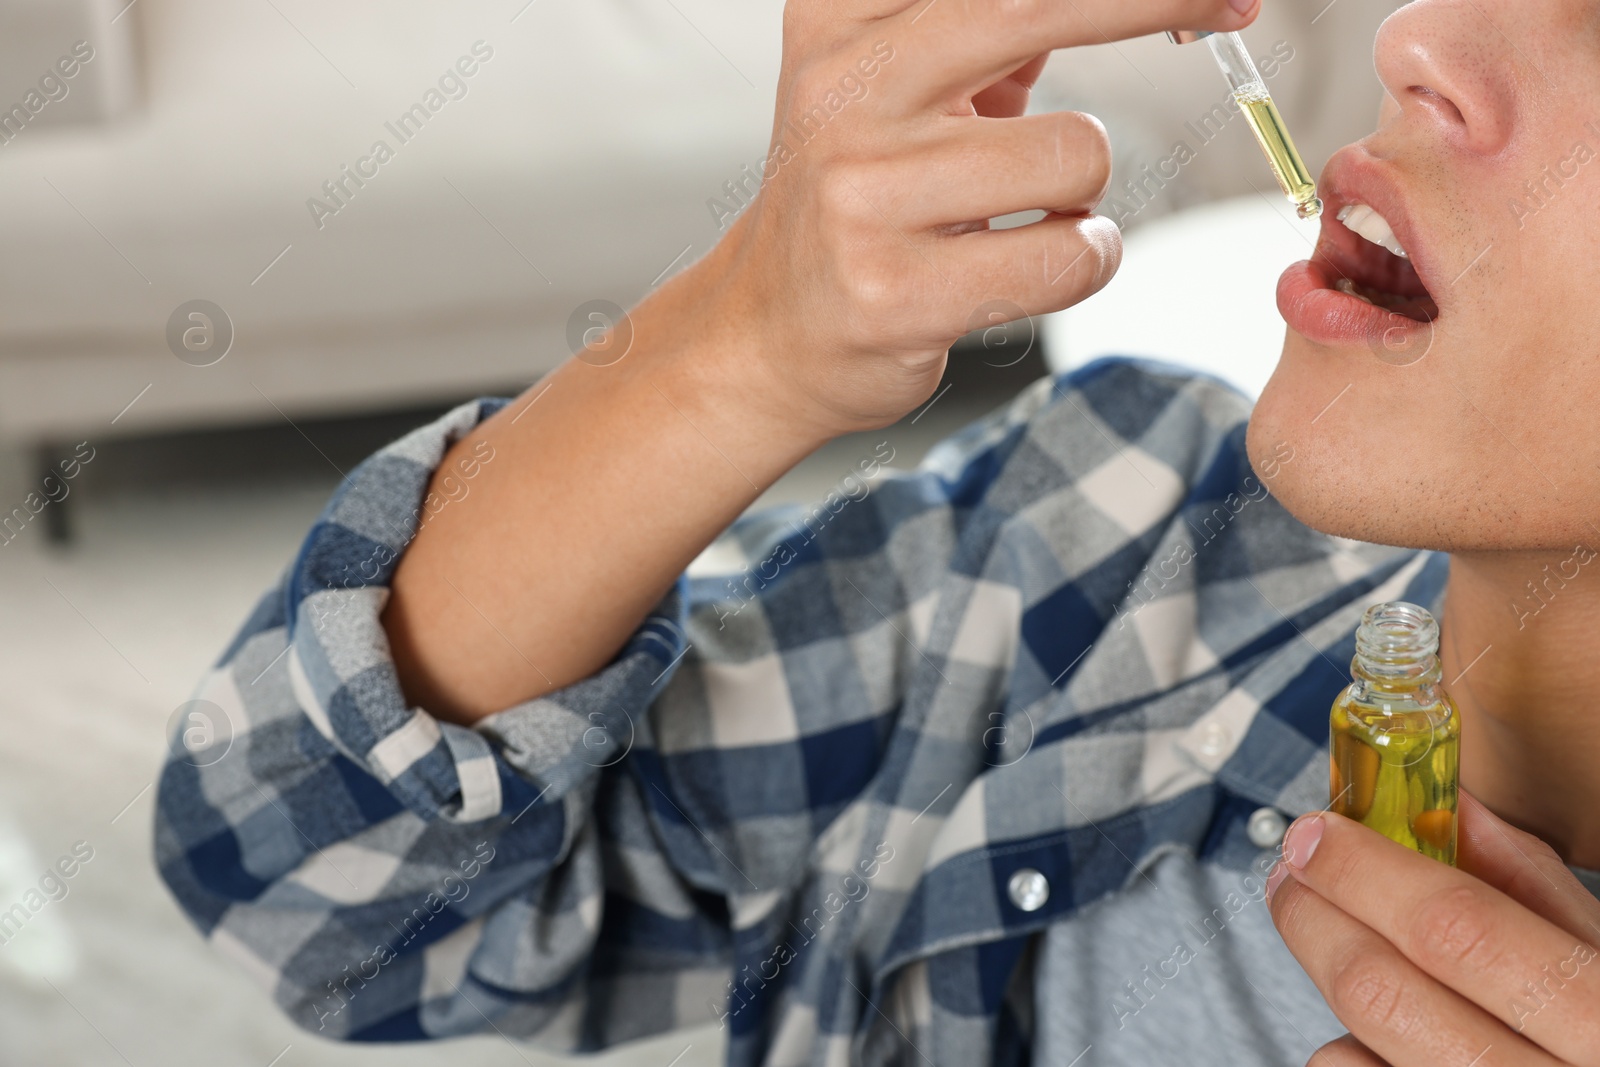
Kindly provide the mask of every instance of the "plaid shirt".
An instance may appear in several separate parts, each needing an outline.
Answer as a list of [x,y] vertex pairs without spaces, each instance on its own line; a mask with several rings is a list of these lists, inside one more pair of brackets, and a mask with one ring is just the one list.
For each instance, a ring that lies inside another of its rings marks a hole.
[[1326,711],[1343,684],[1361,609],[1380,598],[1436,603],[1448,560],[1329,537],[1300,525],[1270,496],[1270,477],[1297,454],[1288,441],[1258,478],[1243,453],[1248,401],[1214,380],[1152,361],[1109,358],[1030,388],[1010,405],[937,447],[914,473],[874,469],[818,506],[741,519],[690,571],[600,674],[467,728],[440,722],[402,697],[379,618],[396,561],[428,509],[427,484],[447,447],[504,402],[469,403],[379,452],[353,473],[199,690],[189,721],[212,728],[209,747],[175,745],[161,779],[155,844],[162,876],[202,933],[270,987],[279,1006],[309,1031],[359,1041],[433,1039],[494,1029],[559,1050],[586,1050],[717,1019],[728,1029],[730,1064],[1026,1063],[1032,1034],[1031,939],[1123,886],[1159,850],[1239,850],[1247,815],[1264,804],[1294,815],[1326,802]]

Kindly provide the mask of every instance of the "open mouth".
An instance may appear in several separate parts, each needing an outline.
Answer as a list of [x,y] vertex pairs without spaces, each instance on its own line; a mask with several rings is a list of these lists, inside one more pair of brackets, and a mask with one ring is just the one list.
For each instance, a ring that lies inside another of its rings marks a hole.
[[1363,347],[1384,353],[1427,350],[1413,342],[1428,339],[1441,312],[1435,294],[1428,288],[1429,273],[1419,254],[1417,236],[1405,201],[1383,164],[1368,157],[1357,145],[1336,154],[1324,174],[1323,195],[1326,205],[1319,238],[1311,259],[1292,265],[1278,282],[1278,307],[1291,329],[1307,339],[1326,346]]
[[1334,214],[1335,227],[1325,227],[1313,260],[1331,274],[1333,287],[1341,293],[1417,322],[1430,323],[1439,317],[1438,306],[1419,276],[1408,253],[1383,215],[1369,205],[1352,202],[1340,207]]

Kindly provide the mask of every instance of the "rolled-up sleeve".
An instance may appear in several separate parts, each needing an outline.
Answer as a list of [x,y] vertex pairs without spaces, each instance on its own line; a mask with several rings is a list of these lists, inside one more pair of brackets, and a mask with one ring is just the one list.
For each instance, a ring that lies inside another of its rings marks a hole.
[[[160,778],[155,847],[162,878],[205,937],[258,978],[298,1025],[332,1038],[379,1041],[437,1038],[493,1029],[561,1050],[588,1050],[713,1018],[732,966],[740,911],[801,887],[820,831],[869,786],[883,759],[904,697],[921,664],[930,607],[960,545],[963,524],[1020,425],[1049,397],[1048,383],[938,450],[918,472],[890,472],[893,449],[868,449],[818,507],[743,519],[664,598],[605,669],[575,685],[465,727],[443,722],[404,698],[380,618],[395,567],[425,516],[470,496],[474,479],[508,475],[485,450],[455,461],[458,495],[429,495],[429,484],[451,446],[505,402],[474,401],[398,441],[356,468],[329,503],[281,580],[262,600],[188,705]],[[187,746],[197,724],[207,744]]]

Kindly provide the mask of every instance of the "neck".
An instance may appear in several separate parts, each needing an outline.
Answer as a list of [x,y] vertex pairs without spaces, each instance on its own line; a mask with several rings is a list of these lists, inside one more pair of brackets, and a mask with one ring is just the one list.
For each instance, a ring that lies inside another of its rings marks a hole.
[[1441,662],[1445,687],[1460,708],[1462,723],[1462,786],[1504,819],[1546,840],[1571,864],[1600,870],[1600,776],[1595,770],[1600,754],[1600,557],[1587,546],[1553,552],[1465,553],[1453,554],[1441,620]]

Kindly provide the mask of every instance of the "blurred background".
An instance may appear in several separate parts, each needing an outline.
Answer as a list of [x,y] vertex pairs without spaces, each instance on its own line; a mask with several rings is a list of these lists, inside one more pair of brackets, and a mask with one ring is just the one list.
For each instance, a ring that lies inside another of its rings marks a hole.
[[[463,398],[520,391],[567,356],[595,300],[626,308],[714,245],[733,200],[726,185],[766,156],[780,50],[781,0],[226,0],[0,0],[0,605],[0,1064],[548,1064],[558,1060],[494,1036],[437,1047],[344,1048],[292,1029],[248,977],[209,950],[168,899],[150,861],[151,794],[173,712],[280,569],[341,474],[384,442]],[[1087,109],[1108,126],[1117,172],[1103,211],[1125,227],[1124,269],[1101,295],[1059,316],[979,331],[962,344],[931,404],[886,432],[900,465],[1042,374],[1115,351],[1199,365],[1255,394],[1271,371],[1284,330],[1272,303],[1276,274],[1309,251],[1317,228],[1294,219],[1240,118],[1217,119],[1228,93],[1206,49],[1149,38],[1056,55],[1036,95],[1035,109]],[[1396,0],[1270,0],[1246,39],[1311,167],[1371,128],[1380,93],[1370,60],[1373,34]],[[774,485],[762,502],[811,499],[874,447],[844,438]],[[605,1064],[697,1065],[721,1061],[714,1027],[611,1053]],[[44,869],[71,854],[81,862],[54,900],[37,892]],[[77,475],[46,480],[66,460]]]

